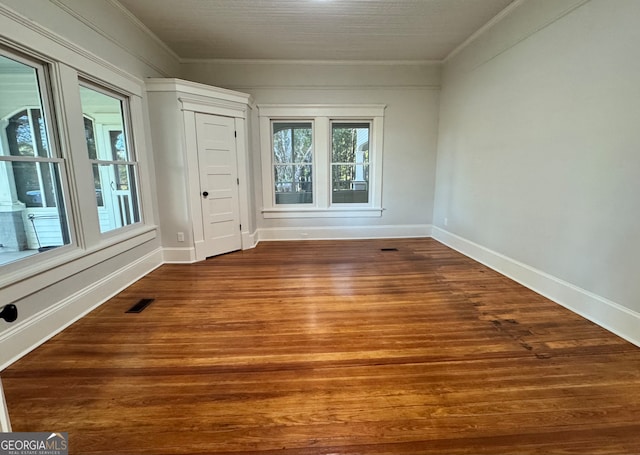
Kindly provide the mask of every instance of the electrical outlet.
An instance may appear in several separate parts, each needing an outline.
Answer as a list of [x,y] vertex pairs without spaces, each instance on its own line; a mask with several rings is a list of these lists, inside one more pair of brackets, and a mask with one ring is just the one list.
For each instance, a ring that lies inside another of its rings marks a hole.
[[185,240],[184,233],[182,232],[178,232],[177,234],[177,238],[178,242],[184,242]]
[[446,216],[444,219],[444,226],[447,227],[448,225],[448,219]]

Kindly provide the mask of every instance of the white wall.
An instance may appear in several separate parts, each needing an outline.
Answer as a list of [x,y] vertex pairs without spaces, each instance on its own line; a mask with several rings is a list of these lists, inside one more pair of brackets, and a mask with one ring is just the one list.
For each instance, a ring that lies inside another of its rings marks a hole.
[[67,41],[81,47],[127,72],[140,77],[174,77],[180,73],[180,64],[176,56],[163,44],[149,35],[139,21],[118,3],[111,0],[1,0],[1,3],[12,9],[25,18],[50,30]]
[[[84,135],[79,121],[82,117],[78,93],[73,94],[76,86],[76,69],[97,79],[104,78],[132,95],[134,137],[140,162],[142,201],[147,224],[110,237],[101,237],[97,229],[97,213],[93,230],[88,230],[90,215],[95,210],[91,173],[76,176],[70,183],[72,195],[68,205],[78,219],[86,215],[85,224],[75,223],[78,243],[63,252],[42,253],[29,268],[21,268],[19,263],[3,268],[0,277],[0,304],[16,303],[19,313],[19,319],[11,325],[0,320],[0,370],[5,366],[160,264],[162,260],[156,216],[155,183],[153,160],[143,79],[150,76],[161,76],[179,72],[179,62],[162,46],[139,29],[135,22],[110,0],[50,0],[3,0],[0,4],[0,41],[25,52],[62,63],[55,79],[61,86],[55,88],[66,104],[57,124],[68,132],[62,135],[61,146],[65,158],[80,157],[84,147]],[[68,160],[68,170],[73,169],[72,160]]]
[[626,317],[634,319],[635,334],[622,334],[638,340],[640,301],[640,241],[639,230],[640,151],[640,46],[640,3],[636,0],[539,0],[522,3],[512,14],[445,63],[440,116],[438,163],[434,221],[442,238],[472,249],[478,247],[508,261],[577,292],[569,306],[612,329]]
[[431,219],[435,174],[436,144],[440,71],[437,65],[418,64],[412,65],[330,63],[326,62],[273,62],[192,61],[183,64],[183,78],[251,94],[256,104],[386,104],[384,137],[383,188],[382,204],[385,209],[381,218],[283,219],[265,219],[262,214],[262,187],[260,171],[260,147],[255,139],[253,146],[253,166],[256,208],[256,221],[261,239],[276,238],[300,238],[302,230],[312,238],[340,237],[345,235],[364,236],[427,235]]

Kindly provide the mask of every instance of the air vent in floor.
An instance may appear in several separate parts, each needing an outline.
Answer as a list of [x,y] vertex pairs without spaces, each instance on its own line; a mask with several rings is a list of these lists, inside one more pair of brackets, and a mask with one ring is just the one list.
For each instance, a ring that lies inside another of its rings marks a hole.
[[390,251],[400,251],[396,248],[381,248],[381,251],[385,252]]
[[126,313],[139,313],[141,312],[149,305],[154,301],[154,299],[148,298],[146,299],[142,299],[128,310],[127,309]]

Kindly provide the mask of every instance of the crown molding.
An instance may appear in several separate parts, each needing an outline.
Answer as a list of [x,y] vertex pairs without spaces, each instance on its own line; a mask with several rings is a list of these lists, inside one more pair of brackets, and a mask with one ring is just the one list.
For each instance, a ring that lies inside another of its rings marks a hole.
[[245,59],[191,58],[181,58],[180,62],[184,64],[206,63],[209,64],[247,64],[268,65],[273,64],[296,65],[325,65],[348,66],[369,66],[373,65],[382,66],[395,66],[399,65],[412,66],[437,66],[442,64],[442,60],[317,60],[273,59]]
[[[448,55],[444,58],[443,63],[446,63],[469,46],[492,28],[512,14],[516,9],[525,4],[529,0],[515,0],[482,27],[461,44]],[[551,25],[580,7],[592,0],[576,0],[573,4],[556,14],[547,21],[541,24],[534,29],[528,32],[513,42],[506,43],[499,53],[501,53]]]
[[214,95],[219,99],[240,104],[251,104],[252,98],[250,94],[228,89],[176,78],[149,78],[145,80],[147,92],[154,91],[187,92],[185,93],[207,97]]
[[117,0],[106,0],[110,3],[116,8],[120,10],[131,22],[154,41],[176,60],[179,63],[181,63],[181,57],[160,38],[152,31],[136,16]]
[[447,55],[441,62],[445,63],[461,52],[487,32],[515,11],[519,7],[527,0],[515,0],[506,7],[479,29],[470,36]]

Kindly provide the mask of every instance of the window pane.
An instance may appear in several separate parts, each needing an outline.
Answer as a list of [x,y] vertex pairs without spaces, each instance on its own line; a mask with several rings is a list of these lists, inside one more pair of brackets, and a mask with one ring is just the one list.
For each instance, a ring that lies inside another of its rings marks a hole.
[[369,203],[369,139],[370,125],[366,123],[332,123],[332,203]]
[[[85,125],[85,136],[87,136],[87,148],[90,158],[107,161],[114,161],[119,160],[130,161],[125,133],[123,101],[118,98],[84,86],[80,86],[80,93]],[[87,135],[87,119],[92,122],[94,134],[102,132],[103,137],[91,137]],[[96,153],[96,158],[92,157],[94,148]]]
[[312,136],[310,124],[307,127],[301,128],[296,128],[293,130],[294,142],[294,162],[299,163],[312,163]]
[[287,130],[274,131],[273,143],[274,161],[276,163],[289,163],[293,161],[292,154],[292,146],[291,129]]
[[33,130],[34,130],[33,139],[35,143],[38,156],[44,157],[48,157],[50,156],[48,147],[48,143],[46,135],[46,129],[42,115],[40,109],[30,109],[29,112],[31,117]]
[[16,261],[36,253],[50,250],[71,242],[62,192],[61,160],[52,161],[56,156],[50,145],[47,120],[40,90],[41,84],[46,82],[38,64],[24,63],[18,58],[2,54],[0,60],[0,122],[4,127],[0,129],[0,203],[3,209],[0,213],[0,264]]
[[57,177],[54,172],[53,163],[31,162],[13,162],[7,165],[12,168],[13,178],[17,199],[28,207],[56,207],[58,198],[56,189],[58,184]]
[[102,195],[102,186],[100,178],[99,167],[97,163],[92,165],[93,170],[94,184],[96,198],[98,207],[104,207],[104,201]]
[[273,129],[274,190],[276,204],[308,204],[313,203],[312,167],[313,157],[313,147],[312,124],[308,122],[297,123],[293,122],[273,122]]
[[[11,262],[38,252],[44,252],[70,243],[63,200],[61,196],[55,189],[61,187],[58,163],[5,162],[0,164],[0,169],[8,167],[12,168],[17,192],[23,209],[0,213],[0,241],[3,246],[0,250],[0,264]],[[25,181],[23,177],[36,175],[39,172],[47,177],[48,182],[45,188],[51,189],[43,193],[38,189],[29,189],[38,187],[31,181]]]
[[14,162],[9,165],[12,168],[16,195],[17,199],[28,207],[43,207],[43,197],[38,176],[37,163],[31,162]]
[[94,126],[94,122],[90,118],[84,117],[85,138],[86,140],[89,158],[93,160],[97,160],[97,151],[96,146]]
[[93,164],[93,174],[98,176],[98,180],[95,185],[96,197],[101,233],[106,232],[139,222],[140,218],[137,195],[135,189],[135,165],[105,164]]
[[133,153],[128,149],[127,132],[124,119],[128,100],[80,85],[80,93],[84,117],[85,134],[88,154],[93,166],[92,171],[100,228],[102,233],[140,222],[139,204],[136,183],[136,166]]
[[120,129],[115,131],[109,131],[109,134],[112,160],[116,161],[120,160],[123,161],[127,161],[128,157],[124,135]]
[[274,169],[275,169],[275,174],[274,178],[275,182],[276,192],[293,192],[293,185],[292,187],[293,180],[293,166],[276,165]]
[[14,156],[34,156],[33,137],[29,119],[28,111],[25,110],[9,118],[6,131],[10,154]]

